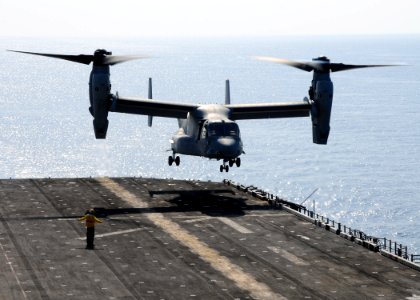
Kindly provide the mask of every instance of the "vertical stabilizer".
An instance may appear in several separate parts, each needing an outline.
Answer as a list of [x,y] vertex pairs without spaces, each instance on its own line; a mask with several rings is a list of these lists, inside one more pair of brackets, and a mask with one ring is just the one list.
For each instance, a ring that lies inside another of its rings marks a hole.
[[231,103],[230,96],[230,84],[228,79],[226,80],[225,93],[225,104],[227,105]]
[[[152,78],[149,78],[148,87],[148,99],[152,99]],[[149,115],[148,118],[148,126],[151,127],[152,127],[153,116]]]

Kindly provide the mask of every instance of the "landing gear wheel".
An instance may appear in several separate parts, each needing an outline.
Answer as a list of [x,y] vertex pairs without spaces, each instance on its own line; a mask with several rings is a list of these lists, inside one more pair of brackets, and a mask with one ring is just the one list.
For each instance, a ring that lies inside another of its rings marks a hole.
[[223,172],[224,168],[224,166],[222,165],[220,165],[220,172]]
[[173,157],[171,156],[168,157],[168,162],[169,166],[173,166],[172,165],[174,161]]
[[241,160],[238,156],[238,158],[236,158],[236,166],[239,167],[241,166]]
[[232,159],[233,160],[229,160],[229,165],[231,168],[234,164],[234,160]]
[[225,171],[228,172],[229,172],[229,166],[227,164],[225,167]]
[[176,166],[179,166],[180,162],[180,157],[178,156],[175,158],[175,162]]

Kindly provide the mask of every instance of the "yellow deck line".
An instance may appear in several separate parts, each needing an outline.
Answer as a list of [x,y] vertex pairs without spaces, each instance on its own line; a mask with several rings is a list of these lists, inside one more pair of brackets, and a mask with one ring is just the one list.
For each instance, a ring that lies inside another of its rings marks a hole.
[[[190,251],[198,255],[203,260],[211,265],[215,269],[221,273],[227,278],[234,282],[239,288],[248,292],[256,299],[288,299],[271,290],[271,288],[264,283],[257,281],[252,275],[245,273],[243,269],[233,263],[226,257],[221,255],[218,251],[211,248],[205,243],[197,239],[197,237],[191,234],[186,230],[160,213],[148,213],[144,215],[158,227],[159,227],[174,239],[190,249]],[[149,205],[144,201],[124,188],[116,182],[109,178],[99,178],[98,182],[114,194],[134,207],[139,208],[145,208]]]

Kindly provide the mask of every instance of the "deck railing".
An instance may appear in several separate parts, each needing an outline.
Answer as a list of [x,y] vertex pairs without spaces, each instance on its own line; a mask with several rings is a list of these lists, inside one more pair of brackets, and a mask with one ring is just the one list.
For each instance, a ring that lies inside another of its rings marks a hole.
[[375,249],[387,252],[402,258],[416,264],[420,264],[420,255],[407,252],[409,247],[386,238],[380,238],[369,235],[360,230],[349,227],[327,217],[317,214],[314,212],[299,204],[284,200],[277,196],[266,192],[254,186],[246,186],[236,183],[233,181],[225,179],[223,182],[228,185],[236,187],[237,189],[250,194],[259,199],[267,201],[269,205],[276,209],[280,209],[284,206],[286,206],[313,220],[315,224],[319,222],[330,229],[334,229],[337,234],[343,233],[351,238],[351,240],[357,239],[363,242],[369,242],[371,245],[375,245]]

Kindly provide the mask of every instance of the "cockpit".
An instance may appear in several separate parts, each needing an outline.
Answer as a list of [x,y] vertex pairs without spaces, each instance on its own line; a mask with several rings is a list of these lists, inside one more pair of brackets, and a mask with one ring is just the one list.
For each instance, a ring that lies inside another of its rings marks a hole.
[[238,125],[234,122],[216,121],[212,121],[214,122],[205,122],[202,128],[201,134],[201,138],[212,137],[240,137],[240,133]]

